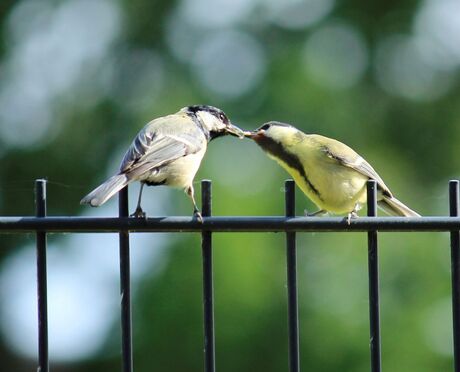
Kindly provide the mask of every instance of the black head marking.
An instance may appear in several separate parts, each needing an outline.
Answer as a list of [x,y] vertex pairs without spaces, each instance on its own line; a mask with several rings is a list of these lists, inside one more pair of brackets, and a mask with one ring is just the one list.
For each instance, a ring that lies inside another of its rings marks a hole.
[[[260,136],[255,136],[254,139],[259,146],[274,157],[280,160],[293,169],[297,170],[305,181],[312,192],[321,200],[323,200],[319,190],[314,186],[305,170],[299,157],[286,148],[278,141],[266,135],[262,135]],[[268,122],[255,131],[266,130],[273,126],[293,127],[290,125],[278,122]]]
[[271,126],[271,124],[267,123],[263,125],[256,130],[268,130]]
[[187,107],[188,111],[194,114],[195,114],[199,111],[202,111],[207,112],[211,114],[223,122],[223,123],[228,124],[229,120],[225,113],[221,110],[213,106],[207,105],[193,105]]
[[212,140],[216,138],[227,134],[226,130],[223,128],[219,130],[210,130],[212,131],[207,130],[201,120],[198,116],[197,113],[201,111],[210,113],[212,115],[217,118],[226,125],[230,125],[230,121],[226,115],[223,111],[213,106],[207,105],[193,105],[185,107],[187,113],[201,129],[206,136],[208,141]]
[[285,127],[292,127],[291,125],[284,123],[276,121],[271,121],[264,124],[255,131],[262,130],[267,130],[272,127],[274,126]]

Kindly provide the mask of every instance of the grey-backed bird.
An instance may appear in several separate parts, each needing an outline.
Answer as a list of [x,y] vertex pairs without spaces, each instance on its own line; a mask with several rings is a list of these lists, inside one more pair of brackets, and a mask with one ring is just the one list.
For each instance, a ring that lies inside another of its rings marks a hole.
[[210,141],[216,138],[227,134],[244,138],[244,132],[230,122],[225,113],[220,109],[206,105],[193,105],[181,109],[177,113],[152,120],[138,133],[124,156],[118,172],[82,199],[80,204],[88,204],[95,207],[100,206],[121,189],[133,181],[141,181],[141,186],[136,209],[133,216],[140,217],[145,217],[141,204],[142,191],[145,184],[152,186],[164,185],[182,188],[191,199],[194,209],[194,215],[201,219],[194,196],[193,181]]
[[380,177],[369,163],[348,146],[336,140],[315,134],[306,134],[288,124],[273,121],[265,124],[252,132],[245,132],[246,136],[253,139],[268,155],[279,163],[293,178],[302,191],[319,207],[318,211],[309,215],[320,215],[327,212],[331,212],[335,214],[348,214],[348,222],[352,218],[367,200],[366,183],[369,179],[374,179],[378,186],[378,206],[389,214],[398,216],[419,217],[420,215],[396,199]]

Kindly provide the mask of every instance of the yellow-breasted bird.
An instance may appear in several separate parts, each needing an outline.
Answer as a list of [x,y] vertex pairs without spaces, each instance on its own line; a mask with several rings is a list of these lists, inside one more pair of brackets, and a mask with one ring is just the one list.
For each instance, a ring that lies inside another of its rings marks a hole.
[[318,211],[309,215],[319,215],[329,212],[336,214],[348,214],[348,221],[352,218],[367,200],[366,183],[369,179],[374,179],[378,186],[378,206],[387,213],[391,215],[411,217],[420,217],[420,215],[395,198],[383,181],[370,164],[352,149],[339,141],[316,134],[306,134],[288,124],[272,121],[251,132],[245,132],[245,136],[254,140],[268,155],[279,163],[293,178],[302,191],[319,207]]
[[141,181],[141,186],[136,209],[133,216],[138,217],[146,217],[140,204],[144,184],[151,186],[164,185],[183,188],[192,201],[194,208],[194,215],[201,219],[194,197],[193,180],[206,151],[208,143],[216,138],[227,134],[244,138],[244,132],[232,124],[223,111],[212,106],[202,105],[193,105],[181,109],[177,113],[152,120],[138,133],[124,156],[118,172],[82,199],[80,204],[88,204],[94,207],[100,206],[121,189],[133,181]]

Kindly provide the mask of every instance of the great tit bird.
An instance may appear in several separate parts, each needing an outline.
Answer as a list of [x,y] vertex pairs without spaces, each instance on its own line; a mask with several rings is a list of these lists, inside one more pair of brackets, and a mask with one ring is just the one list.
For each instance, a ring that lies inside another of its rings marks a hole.
[[366,183],[369,179],[374,179],[378,186],[378,206],[390,215],[413,217],[420,217],[420,215],[396,199],[372,166],[352,149],[339,141],[316,134],[306,134],[290,125],[274,121],[270,121],[252,132],[245,132],[245,136],[254,140],[269,156],[275,160],[292,176],[299,187],[320,209],[308,216],[319,215],[329,212],[336,214],[348,214],[348,223],[352,217],[357,217],[357,212],[367,200]]
[[121,189],[133,181],[140,181],[141,185],[136,209],[132,216],[139,217],[145,217],[141,204],[142,191],[145,184],[152,186],[165,185],[182,188],[191,199],[194,209],[194,215],[201,219],[194,196],[193,180],[206,151],[208,143],[215,138],[229,134],[237,137],[244,138],[244,132],[231,123],[223,111],[215,107],[204,105],[193,105],[181,109],[177,113],[152,120],[138,133],[123,158],[118,173],[111,177],[81,200],[81,204],[88,204],[94,207],[100,206]]

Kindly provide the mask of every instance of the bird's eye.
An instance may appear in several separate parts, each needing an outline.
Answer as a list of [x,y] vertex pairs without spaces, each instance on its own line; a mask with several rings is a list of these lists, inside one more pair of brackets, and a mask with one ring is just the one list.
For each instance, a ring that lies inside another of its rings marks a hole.
[[222,122],[227,123],[228,123],[228,120],[226,116],[224,115],[226,114],[220,113],[219,116],[219,118]]
[[266,130],[270,128],[270,124],[267,124],[263,125],[263,126],[258,129],[260,130]]

